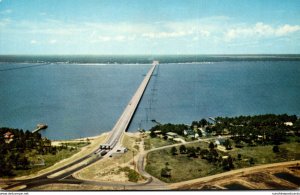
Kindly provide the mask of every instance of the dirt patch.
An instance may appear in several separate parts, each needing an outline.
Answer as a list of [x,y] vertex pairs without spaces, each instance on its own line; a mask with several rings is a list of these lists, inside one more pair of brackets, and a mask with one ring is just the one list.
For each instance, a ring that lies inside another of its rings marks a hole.
[[[127,172],[121,169],[127,167],[132,170],[135,170],[135,166],[133,166],[133,157],[135,157],[135,165],[137,161],[136,158],[138,156],[140,147],[135,147],[141,142],[139,133],[125,133],[122,139],[122,143],[121,145],[129,149],[129,151],[123,154],[118,155],[111,157],[106,156],[99,161],[89,166],[74,174],[75,178],[92,181],[107,182],[129,182],[129,177]],[[145,181],[144,177],[140,177],[137,182],[140,183]]]
[[[235,188],[243,188],[243,185],[250,189],[258,189],[262,190],[271,189],[273,190],[296,189],[300,187],[296,185],[283,180],[276,177],[272,174],[284,171],[289,172],[286,170],[293,170],[298,171],[299,166],[295,166],[297,162],[287,162],[285,163],[277,163],[276,166],[264,167],[263,172],[260,166],[252,168],[246,172],[238,172],[232,171],[232,174],[229,174],[230,172],[224,176],[224,174],[220,174],[215,176],[205,178],[197,179],[200,181],[195,180],[188,185],[188,182],[184,182],[183,185],[174,184],[171,186],[178,186],[174,189],[204,189],[206,190],[211,187],[214,189],[219,188],[216,186],[225,187],[230,184],[229,188],[233,190]],[[237,185],[234,184],[238,181],[239,184]]]
[[83,190],[87,191],[86,190],[94,191],[92,190],[124,190],[124,187],[118,186],[103,186],[89,185],[85,185],[65,184],[47,184],[49,185],[45,185],[37,187],[30,189],[33,191],[47,190],[54,191],[68,191],[73,190],[78,191]]

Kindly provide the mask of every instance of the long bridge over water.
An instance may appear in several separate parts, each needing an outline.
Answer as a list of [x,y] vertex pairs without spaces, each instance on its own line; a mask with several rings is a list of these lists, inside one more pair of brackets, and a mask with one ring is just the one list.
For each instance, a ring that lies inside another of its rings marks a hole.
[[105,144],[101,145],[100,148],[107,149],[111,149],[115,147],[120,140],[121,135],[126,131],[132,119],[141,99],[144,93],[153,73],[155,69],[155,68],[159,63],[158,61],[154,61],[152,66],[150,70],[149,70],[147,74],[132,98],[126,107],[122,114],[113,128],[110,133],[110,136],[108,140]]
[[[108,139],[105,144],[101,145],[100,148],[91,153],[86,155],[75,161],[59,168],[36,177],[30,179],[20,180],[0,180],[0,184],[2,183],[6,183],[9,185],[3,189],[5,190],[12,189],[19,186],[27,186],[23,189],[29,189],[33,187],[54,183],[73,183],[78,184],[86,182],[86,181],[81,180],[73,178],[72,175],[75,172],[101,159],[101,155],[96,155],[99,157],[93,159],[87,163],[82,164],[83,161],[88,159],[96,154],[101,154],[102,151],[106,151],[108,149],[114,149],[116,145],[120,142],[121,137],[128,127],[141,100],[143,95],[157,65],[159,64],[158,61],[154,61],[151,68],[140,85],[132,98],[128,104],[120,117],[111,131]],[[72,167],[78,165],[78,166],[73,168]],[[65,171],[67,169],[71,170]],[[57,175],[57,173],[62,173]]]

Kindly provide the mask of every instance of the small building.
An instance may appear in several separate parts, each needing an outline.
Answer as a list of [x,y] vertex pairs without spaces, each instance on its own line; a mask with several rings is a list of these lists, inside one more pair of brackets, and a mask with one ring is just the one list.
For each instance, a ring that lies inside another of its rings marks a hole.
[[9,131],[5,133],[4,136],[5,139],[13,139],[14,135],[14,134]]
[[229,158],[229,156],[222,156],[222,160],[223,158],[224,160]]
[[9,131],[7,132],[3,135],[5,140],[5,143],[9,143],[13,141],[14,135],[12,132]]
[[169,132],[165,134],[169,137],[175,138],[178,137],[178,134],[173,132]]
[[284,125],[287,126],[293,126],[293,123],[291,122],[284,122]]
[[161,130],[157,130],[153,132],[157,135],[160,134],[162,134]]
[[225,139],[220,136],[215,140],[215,144],[218,145],[223,145],[225,143]]
[[119,153],[125,153],[129,150],[125,147],[121,147],[117,149],[116,152]]
[[183,133],[184,135],[189,136],[194,136],[195,134],[194,130],[190,129],[186,129],[188,130],[184,130]]

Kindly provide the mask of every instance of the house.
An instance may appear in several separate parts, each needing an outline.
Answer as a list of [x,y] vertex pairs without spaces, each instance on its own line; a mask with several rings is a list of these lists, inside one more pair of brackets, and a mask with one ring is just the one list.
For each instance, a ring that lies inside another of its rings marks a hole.
[[8,132],[5,133],[4,136],[5,139],[13,139],[14,135],[14,134],[8,131]]
[[215,140],[215,144],[218,145],[223,145],[225,143],[225,139],[220,136]]
[[207,135],[206,131],[202,128],[198,128],[199,132],[200,130],[203,137],[206,137]]
[[119,153],[125,153],[129,150],[125,147],[121,147],[119,148],[118,148],[116,152]]
[[162,134],[161,130],[157,130],[153,132],[157,135],[160,134]]
[[9,143],[13,141],[14,135],[14,134],[8,131],[9,132],[7,132],[3,135],[5,140],[5,143]]
[[193,138],[195,134],[194,130],[190,129],[186,129],[188,130],[184,130],[183,133],[183,134],[187,136],[192,136]]
[[284,122],[284,125],[287,126],[293,126],[293,123],[291,122]]
[[175,138],[178,137],[178,134],[173,132],[168,132],[165,134],[169,137]]

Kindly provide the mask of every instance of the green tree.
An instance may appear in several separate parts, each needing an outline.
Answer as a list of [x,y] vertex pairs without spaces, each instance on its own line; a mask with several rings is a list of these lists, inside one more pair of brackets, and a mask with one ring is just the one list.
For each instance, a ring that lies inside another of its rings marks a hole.
[[209,149],[211,150],[215,148],[213,147],[215,147],[213,142],[210,142],[209,145]]
[[202,119],[199,121],[199,125],[202,127],[206,126],[208,123],[206,119]]
[[196,153],[199,154],[200,154],[201,150],[201,148],[199,147],[196,148]]
[[251,166],[252,165],[256,163],[255,162],[253,158],[250,158],[249,162]]
[[171,150],[172,155],[177,155],[177,151],[176,147],[172,147]]
[[155,138],[157,135],[153,132],[155,131],[151,131],[150,133],[150,137],[153,138]]
[[237,156],[238,160],[241,160],[242,156],[243,155],[239,154]]
[[274,148],[272,149],[274,153],[279,153],[279,147],[280,146],[276,145],[272,147]]
[[185,145],[181,145],[179,148],[180,155],[181,154],[185,154],[187,149],[186,149]]
[[224,147],[225,145],[226,150],[228,150],[232,149],[232,144],[230,140],[228,139],[227,138],[224,142]]

